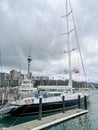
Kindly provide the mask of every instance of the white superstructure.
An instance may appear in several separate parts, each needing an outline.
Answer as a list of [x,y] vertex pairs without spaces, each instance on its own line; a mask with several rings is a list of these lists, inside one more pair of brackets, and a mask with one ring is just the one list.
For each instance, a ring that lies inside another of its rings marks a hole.
[[19,94],[25,94],[32,93],[38,90],[36,89],[38,88],[34,88],[34,81],[31,80],[27,78],[23,80],[21,86],[20,85],[18,90]]

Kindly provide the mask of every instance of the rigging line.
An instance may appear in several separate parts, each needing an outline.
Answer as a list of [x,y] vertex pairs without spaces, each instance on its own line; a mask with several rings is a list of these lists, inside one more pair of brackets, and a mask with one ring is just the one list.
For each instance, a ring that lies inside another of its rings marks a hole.
[[2,62],[1,51],[0,52],[0,64],[1,68],[0,77],[0,88],[1,86],[2,74]]
[[[78,67],[78,69],[80,69],[80,67],[79,67],[79,50],[77,50],[77,62],[78,62],[77,67]],[[79,72],[79,78],[78,78],[80,82],[80,72]],[[79,71],[80,71],[80,70]]]
[[[74,18],[73,13],[72,11],[72,15],[73,22],[75,29],[76,38],[78,47],[79,49],[81,61],[84,73],[85,79],[86,83],[87,81],[87,77],[84,65],[83,60],[83,59],[80,47],[79,42],[77,31]],[[71,9],[72,10],[72,9],[71,5],[70,0],[69,0],[69,4]]]
[[59,35],[64,35],[69,34],[75,30],[75,28],[73,28],[73,29],[66,33],[63,33]]
[[[56,36],[53,37],[57,37],[55,39],[55,43],[57,43],[58,51],[60,47],[59,42],[60,42],[60,38],[59,36],[58,38],[58,33],[57,35],[59,29],[60,30],[61,30],[61,26],[59,24],[58,19],[57,21],[56,17],[59,17],[61,8],[60,1],[61,0],[59,0],[57,4],[57,7],[53,8],[54,12],[53,10],[54,19],[55,23],[54,21],[52,25],[53,27],[58,29],[56,33],[52,34]],[[58,55],[58,59],[60,59],[59,53]],[[60,68],[58,65],[58,70],[59,72],[59,68]],[[57,28],[56,26],[57,24]],[[59,19],[59,21],[60,21],[60,20]],[[58,39],[59,38],[59,41]]]
[[28,107],[23,110],[19,117],[17,117],[15,121],[10,125],[8,126],[11,127],[14,125],[15,125],[16,122],[20,119],[22,114],[27,110],[30,105],[29,103],[28,106]]
[[[60,75],[60,71],[61,61],[61,55],[59,53],[58,57],[59,61],[58,59],[59,63],[58,68],[58,72]],[[60,44],[61,38],[60,36],[58,42],[59,40],[58,48],[59,46],[59,52],[61,49],[61,45],[63,44]],[[60,24],[59,29],[61,33],[61,21],[60,19],[60,23],[59,26]],[[62,43],[62,42],[61,41],[61,43]]]
[[[44,25],[42,30],[38,42],[37,42],[38,44],[37,45],[39,47],[40,44],[41,44],[41,42],[44,40],[44,41],[48,39],[49,35],[48,35],[48,27],[45,26]],[[55,10],[59,10],[59,8],[60,6],[59,5],[60,0],[58,1],[57,7],[53,8],[54,11],[53,10],[51,15],[54,15],[54,20],[57,23],[56,17],[55,17],[57,14],[55,13]],[[56,24],[53,22],[52,26],[55,27]],[[49,17],[47,16],[47,17]],[[48,18],[49,19],[49,18]],[[52,28],[52,27],[51,28]]]
[[2,62],[1,51],[0,52],[0,60],[1,72],[2,74]]
[[[42,41],[45,37],[47,39],[46,35],[47,31],[47,27],[42,24],[41,29],[40,27],[40,32],[38,40],[36,46],[37,50],[38,50],[40,46],[38,46],[42,43],[40,42],[44,43]],[[45,7],[45,2],[44,5]]]
[[[60,47],[60,55],[59,53],[60,57],[60,60],[59,73],[62,73],[61,67],[62,69],[63,62],[62,58],[63,58],[61,55],[61,51],[64,47],[64,43],[63,45],[64,41],[63,37],[58,36],[60,37],[59,38],[61,42],[59,45]],[[60,20],[60,33],[58,34],[60,34],[63,28],[62,24],[63,25],[61,18]],[[61,6],[63,5],[63,0],[61,0]],[[61,7],[61,14],[63,12],[63,8]],[[61,15],[60,14],[60,16],[61,16]]]

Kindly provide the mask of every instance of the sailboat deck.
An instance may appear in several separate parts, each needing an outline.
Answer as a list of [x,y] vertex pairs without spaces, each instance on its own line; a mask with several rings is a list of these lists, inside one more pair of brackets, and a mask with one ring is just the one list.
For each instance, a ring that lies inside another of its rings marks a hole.
[[40,130],[45,128],[56,124],[61,122],[66,121],[68,120],[76,117],[87,113],[88,111],[89,110],[77,109],[73,109],[69,110],[64,112],[66,113],[60,113],[49,116],[42,118],[42,120],[38,120],[38,119],[31,121],[21,124],[7,128],[4,129],[8,130],[20,130],[18,129],[25,130]]

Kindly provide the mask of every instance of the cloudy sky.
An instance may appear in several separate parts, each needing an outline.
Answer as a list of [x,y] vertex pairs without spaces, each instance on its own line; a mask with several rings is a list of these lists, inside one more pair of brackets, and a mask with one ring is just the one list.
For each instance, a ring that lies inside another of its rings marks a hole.
[[[21,67],[21,72],[26,72],[27,68],[27,59],[30,50],[32,59],[31,68],[33,75],[56,75],[61,74],[59,75],[64,75],[64,70],[68,70],[68,61],[67,54],[61,54],[62,51],[67,51],[67,47],[66,42],[64,36],[60,36],[61,33],[64,33],[66,28],[64,24],[66,20],[60,17],[66,13],[65,4],[65,0],[9,0],[0,0],[0,48],[1,54],[2,68],[1,70],[4,72],[9,71],[12,69],[17,69],[18,71]],[[98,54],[98,0],[71,0],[71,3],[73,11],[80,46],[87,77],[88,81],[98,81]],[[76,63],[76,58],[79,57],[76,52],[72,52],[71,57],[72,55],[72,59],[73,67],[77,68]],[[78,64],[80,72],[80,80],[83,76],[82,68]],[[70,28],[71,30],[73,25],[71,18],[70,20],[71,25]],[[75,43],[72,35],[71,42]],[[77,75],[73,74],[73,78],[77,78]],[[72,48],[75,47],[72,43]],[[64,77],[67,78],[67,75]]]

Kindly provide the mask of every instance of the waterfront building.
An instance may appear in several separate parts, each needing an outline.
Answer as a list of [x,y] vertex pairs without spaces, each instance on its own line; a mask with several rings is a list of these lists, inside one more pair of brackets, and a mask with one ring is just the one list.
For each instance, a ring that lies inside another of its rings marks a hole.
[[18,80],[19,75],[17,71],[15,70],[11,70],[10,73],[10,80]]
[[9,74],[7,73],[0,73],[0,79],[3,80],[8,80],[9,78]]

